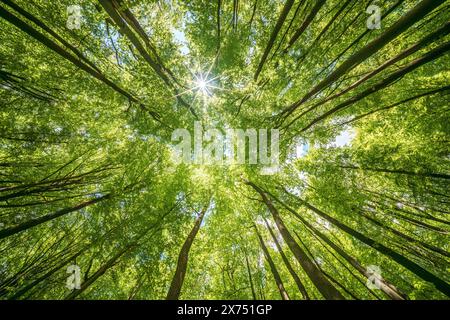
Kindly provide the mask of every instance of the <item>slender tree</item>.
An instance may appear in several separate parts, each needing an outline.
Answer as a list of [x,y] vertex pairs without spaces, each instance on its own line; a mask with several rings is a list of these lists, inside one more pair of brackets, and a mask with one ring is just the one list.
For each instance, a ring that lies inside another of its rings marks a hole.
[[260,245],[260,246],[269,265],[272,274],[275,280],[276,284],[277,287],[283,300],[290,300],[289,294],[287,292],[284,286],[283,282],[274,262],[267,248],[261,235],[260,234],[256,225],[254,225],[255,231],[257,235]]
[[297,243],[292,236],[286,227],[279,214],[277,209],[273,205],[269,198],[267,197],[265,192],[255,184],[249,181],[246,183],[259,193],[259,194],[269,210],[272,214],[274,220],[283,238],[294,255],[306,273],[317,288],[326,299],[345,299],[342,295],[329,281],[321,271],[317,268],[304,251]]
[[270,226],[267,220],[265,219],[266,226],[269,231],[276,246],[278,251],[279,252],[286,267],[293,278],[297,286],[303,297],[303,299],[308,300],[310,299],[305,287],[304,286],[299,277],[292,266],[282,249],[282,248],[274,232]]
[[195,221],[194,225],[192,229],[188,235],[180,251],[177,263],[176,270],[171,283],[166,299],[169,300],[178,300],[180,295],[186,273],[187,269],[188,263],[189,252],[193,242],[199,230],[204,217],[207,210],[209,206],[205,206],[201,211],[197,217]]

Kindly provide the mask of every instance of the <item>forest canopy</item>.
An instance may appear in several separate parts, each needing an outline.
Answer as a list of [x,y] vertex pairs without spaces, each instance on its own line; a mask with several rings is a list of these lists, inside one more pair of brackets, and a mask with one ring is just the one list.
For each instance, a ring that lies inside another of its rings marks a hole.
[[[450,124],[450,34],[450,1],[444,0],[91,0],[0,0],[0,299],[301,299],[368,299],[372,300],[445,299],[450,298]],[[180,158],[178,142],[184,137],[190,150]],[[226,139],[229,130],[236,132],[238,138]],[[216,161],[207,161],[207,149]]]

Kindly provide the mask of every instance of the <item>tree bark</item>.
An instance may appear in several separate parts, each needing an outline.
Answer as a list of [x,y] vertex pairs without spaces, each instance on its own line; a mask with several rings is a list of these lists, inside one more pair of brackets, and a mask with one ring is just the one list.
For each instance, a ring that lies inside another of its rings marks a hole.
[[250,266],[247,254],[247,252],[244,252],[245,256],[247,272],[248,272],[249,281],[251,289],[253,300],[257,300],[256,294],[252,277],[251,269]]
[[445,24],[445,25],[434,32],[426,36],[415,44],[408,48],[403,51],[396,56],[386,61],[378,67],[361,78],[343,90],[338,93],[333,95],[313,105],[299,115],[297,118],[303,116],[313,110],[331,100],[335,99],[356,88],[365,82],[378,74],[387,68],[393,65],[397,62],[407,57],[428,45],[429,44],[447,35],[450,31],[450,22]]
[[286,243],[302,267],[313,283],[322,295],[327,299],[331,299],[336,300],[345,299],[343,295],[336,289],[326,277],[314,264],[300,246],[299,246],[286,227],[279,214],[277,209],[273,205],[271,201],[267,197],[264,191],[252,182],[248,181],[246,183],[258,192],[274,218],[276,225]]
[[380,243],[364,235],[350,227],[342,223],[300,198],[286,191],[284,191],[299,200],[303,205],[321,217],[334,225],[343,231],[388,257],[389,257],[422,279],[433,284],[436,288],[438,290],[448,296],[450,296],[450,285],[443,280],[436,276],[413,261]]
[[150,230],[154,229],[153,234],[160,230],[160,228],[155,228],[162,223],[163,219],[173,211],[179,203],[176,203],[167,211],[161,216],[157,222],[150,225],[141,232],[139,234],[134,240],[126,245],[117,253],[112,257],[98,269],[93,275],[89,277],[81,284],[81,288],[75,290],[64,298],[68,300],[74,299],[83,292],[89,287],[99,278],[118,263],[120,258],[125,254],[137,248],[142,245],[141,240],[147,235]]
[[190,249],[195,238],[199,230],[208,206],[205,206],[200,213],[196,219],[193,227],[191,231],[185,241],[183,245],[179,254],[176,270],[173,278],[167,295],[166,300],[178,300],[180,295],[186,272],[188,263],[188,257]]
[[450,258],[450,253],[447,251],[443,249],[430,244],[428,244],[419,240],[413,238],[389,226],[385,225],[381,222],[371,217],[366,213],[361,211],[361,215],[376,225],[381,227],[391,232],[397,236],[404,239],[410,243],[414,245],[418,245],[422,247],[444,256],[445,257]]
[[149,54],[138,38],[135,34],[130,28],[127,23],[121,15],[117,8],[118,4],[113,0],[98,0],[104,9],[108,14],[120,30],[121,34],[125,35],[145,60],[161,79],[175,94],[178,101],[191,112],[194,117],[198,118],[198,117],[194,109],[182,99],[176,87],[170,80],[168,76],[164,71],[162,66],[157,63]]
[[107,271],[111,268],[116,265],[120,258],[127,252],[133,248],[138,244],[134,243],[128,245],[117,253],[104,264],[91,276],[87,280],[82,283],[80,288],[73,291],[65,297],[65,300],[73,300],[82,293],[99,278]]
[[309,124],[300,131],[303,132],[307,130],[320,121],[321,121],[333,114],[344,109],[351,105],[376,92],[387,87],[410,72],[411,72],[423,65],[436,59],[440,57],[446,53],[450,48],[450,41],[449,41],[425,54],[421,57],[407,64],[407,65],[392,73],[384,79],[375,84],[369,88],[360,93],[353,97],[339,104],[335,107],[326,112],[312,120]]
[[313,96],[340,78],[349,70],[355,67],[370,57],[398,36],[424,17],[433,10],[444,2],[444,0],[423,0],[409,11],[390,27],[381,35],[344,61],[339,67],[323,80],[311,89],[304,97],[287,108],[283,110],[282,115],[286,118],[299,106],[308,100]]
[[429,95],[433,95],[437,93],[446,91],[450,90],[450,85],[446,86],[426,92],[419,94],[389,105],[387,106],[376,109],[355,117],[348,121],[342,123],[341,125],[346,125],[357,121],[372,114],[377,112],[391,109],[407,102],[415,100]]
[[62,44],[69,49],[81,60],[87,64],[98,72],[101,73],[100,69],[96,68],[98,67],[88,59],[75,47],[68,42],[39,19],[16,4],[10,0],[2,0],[4,3],[28,19],[47,32],[56,39]]
[[[357,260],[348,254],[340,247],[330,240],[326,235],[321,232],[302,217],[294,210],[286,205],[277,199],[280,203],[317,236],[330,246],[334,250],[351,265],[362,275],[368,279],[371,275],[367,270],[367,268],[363,267]],[[394,300],[404,300],[408,298],[405,294],[399,291],[396,287],[385,280],[381,278],[380,285],[381,283],[380,289],[389,297]]]
[[275,280],[278,289],[283,300],[290,300],[290,298],[285,288],[281,278],[275,265],[265,244],[255,224],[254,226],[255,230],[265,257],[269,265],[272,274]]
[[256,71],[254,76],[254,80],[257,81],[258,77],[271,50],[275,42],[277,36],[282,27],[282,26],[294,3],[294,0],[286,0],[285,4],[274,28],[272,32],[267,45],[264,51]]
[[63,48],[40,32],[33,28],[2,7],[0,7],[0,16],[15,26],[65,59],[69,61],[79,68],[105,84],[128,99],[129,101],[137,103],[145,110],[149,112],[152,117],[157,121],[160,122],[158,113],[148,110],[137,98],[107,78],[107,77],[78,58],[69,53]]
[[111,194],[108,194],[101,197],[89,200],[81,203],[73,207],[66,208],[62,209],[50,214],[45,215],[36,219],[32,219],[28,221],[15,226],[0,230],[0,239],[2,239],[13,235],[41,224],[46,222],[57,218],[69,213],[77,211],[83,208],[97,203],[104,200],[111,198]]
[[341,168],[346,169],[359,170],[363,170],[386,173],[393,174],[401,174],[414,176],[425,177],[441,179],[446,179],[446,180],[450,179],[450,175],[442,173],[422,172],[418,172],[399,169],[376,168],[361,167],[353,166],[347,165],[349,166],[341,166]]
[[305,300],[310,300],[310,298],[304,286],[299,277],[295,271],[284,253],[280,244],[272,229],[268,223],[266,219],[264,219],[267,227],[278,250],[286,267],[290,273],[294,280],[296,284],[304,299]]
[[321,8],[326,2],[326,0],[316,0],[315,5],[300,27],[296,31],[290,40],[287,47],[284,50],[284,52],[288,52],[287,51],[298,39],[303,33],[313,20]]

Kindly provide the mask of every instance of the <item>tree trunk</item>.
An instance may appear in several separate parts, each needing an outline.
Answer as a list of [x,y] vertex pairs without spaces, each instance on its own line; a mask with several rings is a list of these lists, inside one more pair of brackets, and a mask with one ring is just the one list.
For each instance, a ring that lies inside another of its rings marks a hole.
[[168,76],[164,71],[162,66],[157,63],[149,54],[139,39],[135,34],[130,28],[127,23],[125,19],[121,16],[121,12],[117,10],[118,4],[113,0],[98,0],[104,9],[114,22],[119,29],[120,33],[127,37],[132,44],[138,51],[144,59],[156,73],[167,86],[175,93],[176,99],[194,115],[197,119],[198,117],[194,109],[182,99],[176,87],[170,80]]
[[450,41],[428,52],[421,57],[407,64],[407,65],[392,73],[384,79],[375,84],[357,95],[341,103],[314,119],[300,131],[303,132],[307,130],[315,124],[323,120],[333,114],[344,109],[370,95],[393,84],[394,82],[423,65],[440,57],[450,50]]
[[357,121],[361,119],[377,112],[391,109],[410,101],[411,101],[430,95],[434,95],[434,94],[450,90],[450,85],[446,86],[426,92],[419,94],[389,105],[376,109],[370,111],[366,113],[356,116],[348,121],[342,123],[339,125],[346,125]]
[[191,246],[200,228],[203,219],[207,209],[207,206],[205,206],[197,217],[193,227],[191,231],[185,241],[183,245],[179,254],[176,270],[169,289],[166,299],[169,300],[178,300],[180,295],[186,272],[188,263],[188,257]]
[[43,275],[17,291],[7,299],[11,300],[15,300],[22,296],[37,285],[50,277],[57,271],[66,266],[69,262],[74,260],[80,255],[88,248],[86,247],[85,247],[71,256],[66,259],[55,267]]
[[[341,247],[337,245],[333,242],[324,234],[317,229],[302,217],[294,210],[283,203],[283,206],[289,211],[316,235],[326,243],[351,265],[362,275],[368,279],[371,275],[357,260],[345,252]],[[402,300],[407,299],[407,296],[401,292],[393,285],[383,279],[379,282],[381,283],[380,289],[393,300]]]
[[284,240],[304,270],[321,294],[327,299],[331,299],[336,300],[345,299],[343,295],[336,289],[326,277],[314,264],[300,246],[299,246],[286,227],[279,214],[277,209],[273,206],[272,202],[268,199],[264,191],[251,182],[245,182],[258,192],[271,213],[280,232]]
[[311,89],[302,99],[296,102],[282,112],[285,118],[291,114],[296,108],[308,100],[313,96],[330,85],[341,77],[349,70],[355,67],[370,57],[398,36],[424,17],[433,10],[444,2],[444,0],[423,0],[403,16],[395,23],[379,36],[346,60],[328,76],[318,84]]
[[65,300],[69,300],[74,299],[83,292],[89,287],[99,278],[118,263],[120,258],[126,253],[131,251],[137,248],[141,245],[141,239],[147,235],[150,230],[155,229],[153,234],[160,230],[160,228],[154,229],[162,222],[164,218],[172,212],[178,204],[177,203],[172,207],[160,217],[158,221],[150,225],[141,232],[139,234],[132,242],[128,244],[104,264],[91,276],[81,284],[81,288],[75,290],[67,296],[66,296]]
[[298,288],[302,295],[305,300],[310,300],[310,298],[304,286],[299,277],[295,271],[284,253],[280,244],[272,229],[268,223],[266,219],[264,219],[267,227],[279,252],[282,258],[282,259],[291,275],[294,279],[295,283],[296,283]]
[[34,219],[28,221],[15,226],[0,230],[0,239],[5,238],[23,231],[29,229],[38,225],[57,218],[64,215],[72,212],[77,211],[83,208],[99,202],[103,200],[111,198],[111,193],[101,197],[86,201],[77,205],[76,206],[62,209],[50,214],[45,215],[41,217]]
[[365,212],[361,211],[361,215],[376,225],[391,232],[401,238],[404,239],[413,245],[418,245],[422,247],[444,256],[445,257],[450,258],[450,253],[444,249],[435,246],[421,241],[413,238],[389,226],[385,225],[381,222],[371,217]]
[[[338,54],[336,58],[331,61],[326,67],[322,69],[318,76],[319,76],[324,72],[330,69],[330,67],[334,64],[340,59],[341,59],[346,52],[357,44],[363,38],[369,33],[373,30],[366,28],[366,30],[357,37],[354,41]],[[383,20],[390,14],[399,6],[406,0],[398,0],[397,2],[390,7],[387,11],[382,14],[381,19],[382,20]]]
[[64,58],[68,60],[97,79],[103,82],[112,88],[116,91],[123,95],[133,102],[137,102],[137,99],[127,92],[112,82],[103,75],[88,65],[79,60],[67,52],[61,47],[41,33],[24,22],[0,6],[0,17],[2,17],[20,29]]
[[305,206],[324,219],[328,221],[343,231],[362,242],[383,254],[384,255],[389,257],[422,279],[431,283],[440,291],[450,297],[450,285],[443,280],[428,271],[413,261],[378,242],[366,236],[342,223],[300,198],[286,191],[285,192],[296,198]]
[[387,173],[400,174],[416,176],[423,177],[427,177],[441,179],[446,179],[446,180],[450,179],[450,175],[442,173],[436,173],[420,172],[410,171],[399,169],[374,168],[363,167],[351,166],[339,166],[344,169],[361,170],[371,171],[378,172]]
[[292,5],[294,4],[294,0],[286,0],[285,4],[274,28],[271,34],[268,44],[267,44],[260,61],[257,69],[254,76],[254,80],[257,81],[258,77],[271,50],[275,42],[276,38],[278,34],[281,29],[284,22],[291,9]]
[[251,289],[253,300],[257,300],[256,294],[253,281],[252,276],[251,270],[248,258],[246,251],[244,254],[245,254],[246,265],[249,279],[249,281]]
[[80,288],[73,291],[65,297],[65,300],[72,300],[85,291],[92,284],[99,278],[107,271],[111,268],[116,265],[120,257],[121,257],[127,252],[131,249],[136,247],[137,243],[133,243],[128,245],[117,253],[104,264],[91,276],[87,280],[82,283]]
[[298,39],[303,33],[313,20],[323,5],[325,4],[326,0],[317,0],[314,7],[313,8],[302,24],[297,30],[290,40],[288,45],[285,49],[284,52],[288,52],[287,51]]
[[284,286],[280,276],[277,269],[263,240],[255,224],[254,227],[259,240],[260,245],[263,251],[265,257],[270,267],[271,271],[276,283],[278,289],[283,300],[290,300],[290,298]]
[[381,72],[387,68],[393,65],[397,62],[409,56],[433,42],[447,35],[450,31],[450,22],[445,24],[445,25],[434,32],[426,36],[415,44],[410,47],[406,49],[396,56],[386,61],[378,67],[372,71],[365,75],[355,82],[343,90],[336,94],[332,95],[325,99],[313,105],[299,115],[299,117],[304,115],[331,100],[335,99],[356,88]]
[[81,60],[100,73],[100,69],[98,69],[96,65],[89,60],[75,47],[68,42],[58,34],[55,32],[43,22],[36,17],[19,6],[10,0],[2,0],[4,3],[28,19],[47,32],[56,39],[62,44],[69,49]]

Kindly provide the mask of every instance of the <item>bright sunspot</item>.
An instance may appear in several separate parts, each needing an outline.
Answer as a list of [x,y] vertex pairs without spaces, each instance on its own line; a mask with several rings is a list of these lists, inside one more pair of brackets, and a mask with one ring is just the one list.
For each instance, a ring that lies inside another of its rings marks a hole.
[[195,81],[195,86],[201,94],[205,95],[209,95],[210,91],[208,89],[208,82],[206,79],[205,80],[201,74]]

